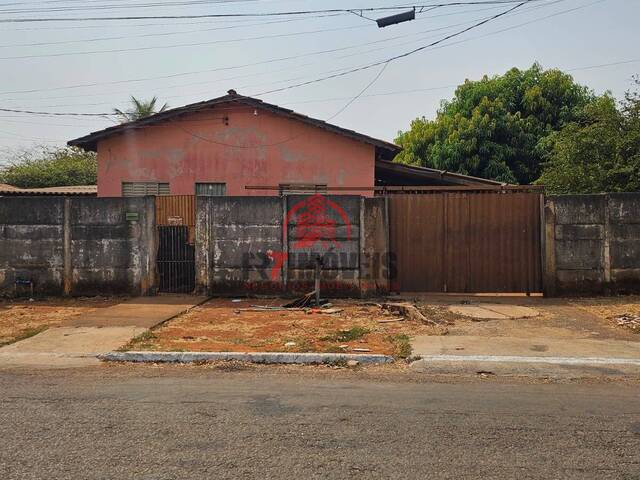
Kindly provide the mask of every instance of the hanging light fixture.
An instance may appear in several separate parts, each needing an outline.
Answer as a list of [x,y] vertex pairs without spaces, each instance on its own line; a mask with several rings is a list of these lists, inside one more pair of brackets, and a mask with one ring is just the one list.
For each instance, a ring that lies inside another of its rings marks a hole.
[[415,20],[415,8],[409,11],[377,19],[376,22],[379,28],[383,28],[388,26],[397,24],[408,21]]

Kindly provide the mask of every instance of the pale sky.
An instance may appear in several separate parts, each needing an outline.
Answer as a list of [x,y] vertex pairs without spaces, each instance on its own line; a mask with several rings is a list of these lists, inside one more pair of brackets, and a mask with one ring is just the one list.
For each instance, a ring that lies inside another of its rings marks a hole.
[[[377,62],[430,43],[514,6],[493,4],[437,8],[418,15],[415,21],[380,29],[373,22],[353,14],[304,17],[272,17],[229,19],[205,19],[8,23],[0,23],[0,108],[51,112],[110,113],[114,107],[125,108],[130,94],[144,99],[154,95],[174,107],[223,95],[230,88],[320,119],[330,118],[379,74],[380,66],[328,80],[275,93],[262,93]],[[577,81],[600,93],[609,90],[619,98],[631,85],[632,76],[640,71],[640,0],[533,0],[512,13],[427,50],[390,63],[377,81],[331,122],[384,140],[393,140],[400,129],[407,129],[412,119],[421,116],[433,118],[441,100],[453,96],[454,86],[469,78],[503,73],[511,67],[528,68],[533,62],[570,71]],[[0,0],[0,19],[30,18],[247,13],[406,5],[411,3],[388,0],[365,1],[273,0],[226,2],[215,0],[172,6],[131,9],[131,4],[176,4],[179,0]],[[113,124],[113,120],[92,117],[48,116],[0,112],[0,151],[43,144],[63,145],[66,141]],[[49,11],[70,6],[81,9],[76,11]],[[597,68],[585,68],[619,62],[626,63]],[[386,14],[377,12],[365,15],[377,18]],[[297,58],[259,64],[285,57]],[[423,0],[415,5],[434,4]]]

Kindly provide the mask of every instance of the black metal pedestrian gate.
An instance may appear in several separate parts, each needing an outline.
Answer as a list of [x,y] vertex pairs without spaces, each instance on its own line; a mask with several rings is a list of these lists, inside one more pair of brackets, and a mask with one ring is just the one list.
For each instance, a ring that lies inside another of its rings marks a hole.
[[157,267],[159,278],[159,291],[167,293],[191,293],[195,287],[195,250],[193,245],[189,243],[189,227],[184,225],[175,226],[158,226],[159,243],[157,258]]

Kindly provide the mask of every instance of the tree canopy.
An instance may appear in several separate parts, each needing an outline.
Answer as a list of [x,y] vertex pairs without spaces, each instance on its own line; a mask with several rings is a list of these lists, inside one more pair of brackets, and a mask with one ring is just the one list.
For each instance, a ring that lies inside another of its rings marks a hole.
[[0,168],[0,182],[22,188],[38,188],[75,185],[91,185],[96,184],[97,172],[97,165],[96,154],[92,152],[86,152],[80,149],[71,147],[52,148],[44,147],[39,147],[32,150],[17,152],[10,164]]
[[576,120],[566,125],[562,130],[551,135],[545,141],[548,161],[544,164],[542,174],[537,183],[544,184],[549,193],[586,193],[640,191],[640,94],[636,92],[628,92],[619,107],[610,95],[606,95],[584,108]]
[[539,178],[545,154],[541,141],[577,118],[584,107],[594,101],[596,97],[589,89],[574,82],[571,76],[558,70],[543,70],[540,65],[536,64],[524,71],[514,68],[503,75],[491,77],[486,76],[477,81],[467,80],[457,88],[453,99],[442,103],[435,120],[429,120],[424,117],[415,119],[407,132],[400,132],[396,142],[405,149],[397,158],[398,161],[513,183],[529,184]]
[[154,114],[162,112],[169,108],[167,102],[158,108],[157,107],[158,98],[155,96],[148,100],[138,100],[135,96],[131,96],[130,100],[131,104],[129,109],[125,111],[115,108],[114,113],[119,116],[122,122],[129,122],[150,116]]

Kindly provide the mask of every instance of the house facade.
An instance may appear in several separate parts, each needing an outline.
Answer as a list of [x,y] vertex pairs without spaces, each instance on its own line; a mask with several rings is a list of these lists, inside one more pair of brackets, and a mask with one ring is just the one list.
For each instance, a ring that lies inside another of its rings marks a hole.
[[68,142],[72,146],[98,153],[98,197],[157,195],[203,195],[254,196],[277,195],[287,191],[298,192],[337,191],[341,194],[373,196],[375,185],[439,185],[489,183],[493,182],[421,168],[400,166],[390,162],[401,149],[397,145],[330,124],[260,100],[240,95],[231,89],[226,96],[173,109],[136,121],[108,128]]

